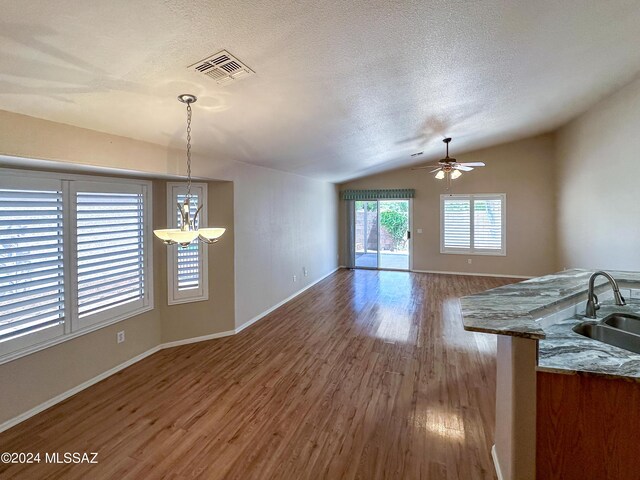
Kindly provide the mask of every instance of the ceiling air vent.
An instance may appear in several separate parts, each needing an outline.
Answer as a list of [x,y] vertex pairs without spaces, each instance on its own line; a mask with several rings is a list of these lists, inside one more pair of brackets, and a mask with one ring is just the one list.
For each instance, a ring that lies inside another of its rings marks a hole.
[[255,73],[251,69],[225,50],[215,54],[188,67],[198,73],[206,75],[214,80],[221,85],[227,85]]

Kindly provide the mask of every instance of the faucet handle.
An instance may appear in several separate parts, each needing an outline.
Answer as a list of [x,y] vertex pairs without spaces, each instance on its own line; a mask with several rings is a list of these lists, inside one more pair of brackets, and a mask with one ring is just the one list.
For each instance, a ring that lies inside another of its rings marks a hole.
[[601,307],[599,301],[599,300],[596,294],[594,292],[593,296],[594,304],[594,310],[599,310]]

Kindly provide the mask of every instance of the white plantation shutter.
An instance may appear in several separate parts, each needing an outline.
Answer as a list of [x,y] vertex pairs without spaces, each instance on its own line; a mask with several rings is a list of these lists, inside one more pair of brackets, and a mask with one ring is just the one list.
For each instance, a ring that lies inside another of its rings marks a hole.
[[[208,246],[197,240],[185,248],[177,245],[167,247],[168,304],[177,304],[204,300],[208,300]],[[177,203],[183,204],[187,190],[187,184],[183,182],[179,183],[167,183],[167,221],[170,228],[180,228],[182,219],[177,207]],[[192,183],[190,209],[193,218],[198,206],[203,205],[196,222],[198,228],[207,226],[207,183]]]
[[0,169],[0,364],[154,308],[152,290],[148,287],[152,274],[152,252],[148,247],[151,228],[150,182],[68,174]]
[[[186,248],[180,247],[176,248],[177,260],[177,287],[178,291],[198,288],[200,285],[200,241],[197,239]],[[192,217],[198,209],[198,194],[192,194],[190,202],[190,210]],[[176,207],[176,226],[180,229],[182,222],[181,216]],[[180,193],[177,197],[177,203],[183,203],[185,199],[186,195]],[[196,226],[198,227],[199,219],[197,219]]]
[[76,236],[77,254],[76,258],[77,274],[77,304],[79,320],[91,316],[135,302],[141,303],[145,296],[145,254],[144,197],[143,193],[130,192],[78,191],[76,195],[76,209],[77,215]]
[[475,198],[474,203],[474,249],[479,250],[491,250],[498,251],[502,250],[502,200],[499,198]]
[[61,182],[51,182],[59,186],[54,190],[44,190],[0,188],[0,353],[12,351],[2,343],[11,340],[18,340],[19,346],[25,346],[63,334],[65,315],[63,240],[63,208]]
[[444,244],[445,248],[469,248],[471,244],[471,221],[470,217],[471,205],[470,199],[460,199],[446,198],[444,201],[444,224],[443,228],[444,234]]
[[441,253],[481,254],[490,255],[506,255],[505,236],[505,208],[506,196],[502,194],[479,194],[475,195],[441,195]]

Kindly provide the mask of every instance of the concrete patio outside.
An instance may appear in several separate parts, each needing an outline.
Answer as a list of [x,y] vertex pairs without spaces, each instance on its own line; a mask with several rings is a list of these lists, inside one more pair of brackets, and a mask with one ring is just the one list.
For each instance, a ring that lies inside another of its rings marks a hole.
[[355,267],[376,268],[383,268],[409,270],[409,257],[407,253],[380,253],[380,265],[377,264],[377,253],[370,253],[356,252]]

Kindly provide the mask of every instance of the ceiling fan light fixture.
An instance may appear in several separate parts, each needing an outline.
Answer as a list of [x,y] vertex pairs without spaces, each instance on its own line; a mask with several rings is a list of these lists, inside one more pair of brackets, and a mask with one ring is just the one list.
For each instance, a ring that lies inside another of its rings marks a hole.
[[446,157],[441,159],[435,164],[430,164],[412,168],[412,170],[431,169],[428,173],[433,175],[435,172],[434,178],[440,180],[446,179],[447,183],[446,187],[448,191],[451,186],[451,181],[460,177],[462,173],[472,171],[476,167],[485,167],[485,162],[459,162],[454,158],[449,156],[449,144],[452,140],[451,136],[443,139],[446,146]]

